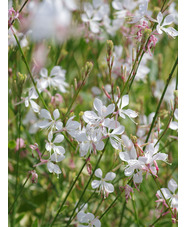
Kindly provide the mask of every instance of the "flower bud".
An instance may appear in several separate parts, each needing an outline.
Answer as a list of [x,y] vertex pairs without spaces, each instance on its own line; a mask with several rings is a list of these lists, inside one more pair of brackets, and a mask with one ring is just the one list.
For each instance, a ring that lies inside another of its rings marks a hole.
[[112,40],[107,40],[107,54],[109,58],[110,58],[113,52],[113,48],[114,46]]
[[91,62],[86,62],[85,69],[85,75],[89,75],[93,68],[93,63]]
[[152,18],[156,18],[159,12],[160,12],[160,8],[158,7],[154,7],[153,14],[152,13]]
[[18,75],[17,79],[18,77],[18,82],[23,83],[25,82],[27,78],[26,74],[24,75],[19,72],[18,71]]
[[149,37],[152,31],[151,29],[145,28],[142,39],[141,43],[142,41],[142,45],[145,44],[145,43]]

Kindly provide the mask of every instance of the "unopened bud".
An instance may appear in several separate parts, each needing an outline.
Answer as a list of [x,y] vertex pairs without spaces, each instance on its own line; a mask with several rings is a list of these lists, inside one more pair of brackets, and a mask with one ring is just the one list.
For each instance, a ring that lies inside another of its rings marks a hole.
[[20,82],[24,83],[27,77],[26,74],[24,75],[19,72],[18,73],[18,78],[19,82]]
[[79,117],[81,117],[85,114],[84,113],[82,110],[79,114]]
[[85,69],[85,75],[89,75],[93,68],[93,63],[91,62],[86,62]]
[[107,40],[107,54],[109,58],[111,57],[113,50],[114,45],[113,44],[112,40]]
[[142,39],[142,44],[144,44],[146,42],[150,35],[152,31],[151,29],[145,28]]
[[134,145],[135,144],[137,143],[137,137],[132,135],[131,133],[130,137]]
[[158,13],[160,12],[160,8],[158,7],[154,7],[153,14],[152,13],[152,18],[157,18]]
[[108,99],[111,99],[111,97],[105,89],[103,85],[102,88],[104,92]]
[[74,85],[76,91],[77,89],[77,80],[78,79],[74,78]]
[[118,98],[120,98],[120,89],[117,85],[117,90]]

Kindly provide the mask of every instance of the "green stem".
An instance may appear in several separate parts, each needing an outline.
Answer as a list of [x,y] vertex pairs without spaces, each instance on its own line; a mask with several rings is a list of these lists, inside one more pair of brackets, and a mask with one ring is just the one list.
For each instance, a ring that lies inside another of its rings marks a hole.
[[[78,174],[75,179],[71,185],[71,186],[64,199],[62,203],[61,204],[60,209],[59,207],[58,211],[55,216],[51,224],[50,223],[50,227],[54,224],[58,216],[61,211],[61,210],[63,207],[67,199],[75,184],[84,168],[87,162],[86,159]],[[90,156],[89,154],[88,159]]]
[[[147,143],[151,133],[153,127],[155,123],[155,121],[157,117],[159,110],[165,94],[171,79],[172,79],[172,77],[178,63],[178,56],[177,58],[172,69],[170,74],[168,78],[162,94],[157,107],[155,114],[153,118],[153,120],[151,124],[151,126],[146,139],[145,143]],[[145,147],[144,148],[145,150]]]
[[45,102],[42,97],[38,90],[32,74],[26,59],[24,55],[21,47],[17,37],[14,32],[14,36],[16,40],[18,47],[21,53],[22,57],[27,69],[30,76],[31,80],[38,95],[43,104],[44,107],[46,107],[44,108],[48,110],[48,108],[46,104],[45,103]]
[[119,225],[119,227],[122,227],[122,220],[123,218],[126,205],[126,199],[123,204],[121,215]]
[[165,129],[162,133],[160,137],[158,139],[155,145],[154,146],[155,148],[158,143],[162,138],[165,134],[169,128],[170,123],[173,118],[176,107],[176,103],[175,101],[174,108],[174,109],[170,117]]
[[117,196],[114,200],[110,205],[100,217],[99,220],[101,220],[106,213],[111,209],[114,204],[118,199],[121,195],[122,193],[122,191],[120,191]]
[[161,193],[163,197],[163,198],[168,206],[170,211],[173,216],[174,216],[174,215],[169,203],[167,201],[163,193],[162,192],[161,188],[158,182],[158,180],[157,182],[153,174],[151,173],[152,178],[153,176],[154,182],[155,182],[158,189]]
[[[160,216],[160,217],[155,220],[150,226],[151,227],[153,227],[163,216],[164,218],[163,214],[161,215]],[[168,211],[168,207],[165,211],[166,213]]]
[[[21,12],[29,0],[26,0],[21,7],[19,11],[20,14]],[[8,29],[12,26],[15,21],[15,19],[13,19],[11,23],[8,27]]]
[[136,207],[136,205],[134,199],[134,194],[132,194],[132,202],[134,210],[135,216],[136,221],[138,226],[139,226],[139,221],[137,212]]
[[86,188],[87,190],[89,184],[92,179],[97,168],[99,164],[99,162],[100,162],[105,150],[109,140],[109,138],[108,138],[105,144],[105,146],[99,158],[93,171],[83,191],[78,202],[75,207],[73,211],[67,224],[67,227],[70,225],[71,221],[76,209],[81,201],[86,191]]

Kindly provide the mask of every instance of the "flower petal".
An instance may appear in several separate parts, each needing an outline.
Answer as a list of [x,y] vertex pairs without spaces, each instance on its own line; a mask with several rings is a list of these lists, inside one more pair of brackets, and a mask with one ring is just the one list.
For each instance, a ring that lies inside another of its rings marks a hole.
[[114,186],[110,183],[104,182],[104,187],[107,192],[110,193],[114,192]]
[[60,116],[59,110],[57,109],[56,108],[53,112],[54,119],[57,120]]
[[62,134],[58,134],[55,138],[53,142],[54,143],[60,143],[64,140],[64,136]]
[[129,96],[128,95],[124,95],[122,98],[121,105],[121,109],[122,109],[129,104]]
[[52,119],[51,115],[49,111],[45,109],[41,109],[40,113],[40,117],[43,118],[47,119],[52,120]]
[[[165,199],[168,199],[172,196],[170,192],[167,188],[161,188],[161,191],[159,190],[158,189],[157,193],[162,199],[164,194]],[[163,195],[161,194],[163,193]],[[162,193],[161,192],[162,191]]]
[[108,172],[105,177],[104,180],[107,181],[112,181],[116,176],[117,175],[113,172]]
[[102,181],[94,180],[93,180],[91,184],[91,185],[93,189],[98,188],[101,182]]
[[174,16],[170,14],[171,15],[168,15],[166,16],[162,25],[163,26],[169,25],[173,23],[174,21]]
[[102,171],[99,167],[97,170],[96,168],[95,175],[96,177],[101,178],[102,178]]
[[176,181],[172,179],[168,182],[168,187],[172,192],[174,194],[178,186]]

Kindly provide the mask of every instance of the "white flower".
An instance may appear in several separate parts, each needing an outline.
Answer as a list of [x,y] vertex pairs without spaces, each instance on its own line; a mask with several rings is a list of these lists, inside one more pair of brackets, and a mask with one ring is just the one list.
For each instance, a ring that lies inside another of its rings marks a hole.
[[123,108],[127,106],[129,103],[129,97],[128,95],[124,95],[122,98],[123,99],[120,99],[118,103],[118,107],[119,111],[118,109],[119,116],[123,118],[124,119],[125,119],[125,115],[126,115],[134,122],[131,118],[136,118],[138,115],[136,112],[130,109],[124,110]]
[[66,2],[71,3],[69,2],[74,3],[74,1],[50,0],[42,0],[44,1],[38,3],[37,6],[34,11],[31,20],[31,24],[32,36],[33,40],[38,41],[45,39],[52,38],[54,37],[57,41],[64,41],[69,31],[72,18],[72,14],[71,12],[72,8],[74,8],[72,4],[66,4]]
[[77,218],[78,222],[82,223],[83,224],[78,224],[78,227],[101,227],[101,222],[97,219],[99,218],[95,218],[95,216],[91,213],[85,213],[82,211],[81,211],[77,214]]
[[81,125],[79,122],[75,121],[72,120],[76,117],[75,116],[71,116],[73,117],[69,118],[67,122],[65,128],[64,126],[64,130],[66,130],[71,136],[76,138],[76,136],[79,131],[79,129]]
[[28,97],[25,98],[25,106],[28,107],[29,105],[30,104],[34,112],[38,113],[40,110],[40,106],[34,101],[33,100],[33,99],[37,99],[38,97],[38,95],[34,88],[32,88],[29,90],[29,94]]
[[80,156],[84,156],[89,152],[94,151],[95,154],[96,152],[96,150],[103,150],[104,146],[104,142],[102,140],[102,134],[100,130],[99,129],[95,129],[88,125],[87,126],[85,130],[85,128],[80,132],[77,134],[76,138],[80,143]]
[[93,189],[100,188],[99,191],[102,191],[104,193],[104,197],[109,193],[115,192],[114,191],[114,186],[110,183],[105,182],[108,181],[112,181],[116,176],[116,174],[112,172],[108,172],[105,177],[104,179],[102,176],[102,171],[99,167],[95,172],[95,176],[101,179],[102,180],[93,180],[91,184],[91,185]]
[[89,124],[91,124],[97,126],[104,123],[105,118],[110,114],[114,112],[115,108],[115,106],[114,104],[110,104],[108,107],[104,106],[101,100],[97,98],[95,98],[93,105],[94,105],[94,109],[98,112],[98,116],[94,111],[85,111],[83,117],[84,121]]
[[63,156],[65,152],[65,150],[62,146],[58,146],[54,145],[57,143],[57,144],[62,142],[64,138],[65,137],[61,134],[56,135],[56,136],[53,142],[52,143],[53,135],[54,134],[50,133],[48,135],[48,139],[49,143],[48,141],[45,146],[46,150],[50,152],[50,156],[52,151],[53,150],[56,157],[56,161],[57,160],[57,156],[59,155]]
[[137,3],[132,0],[123,0],[122,2],[117,0],[114,0],[112,3],[112,7],[116,10],[118,11],[114,14],[118,17],[116,18],[122,19],[120,18],[125,18],[127,10],[131,11],[136,8],[137,4]]
[[54,66],[50,73],[49,77],[48,74],[48,70],[46,68],[42,68],[40,72],[40,74],[42,78],[39,80],[37,82],[38,89],[42,91],[48,87],[58,88],[62,93],[65,93],[66,91],[66,87],[68,87],[68,85],[65,81],[65,75],[66,71],[64,70],[59,66]]
[[[160,192],[160,190],[157,191],[157,195],[161,198],[164,199],[163,196],[164,195],[165,199],[168,200],[169,200],[170,206],[174,209],[178,210],[178,193],[175,194],[175,192],[178,186],[176,182],[176,180],[175,182],[172,178],[168,183],[168,190],[167,188],[163,188],[162,187]],[[161,190],[163,192],[161,193]],[[162,194],[163,193],[164,194],[162,195]]]
[[105,14],[106,16],[109,12],[109,6],[106,4],[101,0],[93,0],[93,5],[92,5],[89,3],[84,3],[84,9],[85,13],[81,15],[82,22],[89,23],[90,29],[93,33],[98,33],[100,30],[100,26],[99,22],[104,18]]
[[[178,122],[176,121],[171,121],[169,127],[170,128],[173,130],[177,130],[178,128]],[[175,117],[177,121],[178,119],[178,109],[176,109],[174,113],[174,117]]]
[[108,133],[108,137],[109,135],[111,145],[116,149],[119,150],[121,149],[121,141],[119,137],[116,136],[119,135],[123,134],[123,133],[125,129],[125,127],[121,125],[118,126],[118,127],[114,129],[111,133]]
[[50,129],[50,132],[53,133],[53,131],[56,127],[57,130],[61,130],[62,128],[62,122],[59,120],[57,120],[60,116],[59,110],[57,109],[56,108],[53,112],[53,119],[51,116],[50,112],[48,110],[44,109],[42,109],[40,113],[40,117],[46,119],[38,123],[38,126],[41,128],[46,128]]
[[[157,16],[157,21],[158,25],[156,27],[157,32],[160,34],[162,34],[164,30],[165,33],[166,31],[166,33],[174,38],[176,36],[178,36],[178,32],[172,27],[170,27],[166,28],[165,26],[172,24],[174,21],[174,16],[170,14],[165,17],[164,22],[163,19],[163,15],[160,11]],[[162,22],[163,20],[163,24]]]

